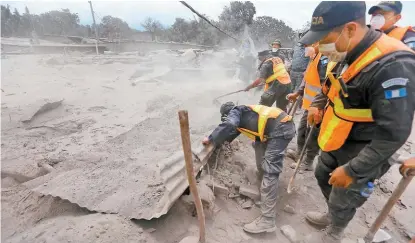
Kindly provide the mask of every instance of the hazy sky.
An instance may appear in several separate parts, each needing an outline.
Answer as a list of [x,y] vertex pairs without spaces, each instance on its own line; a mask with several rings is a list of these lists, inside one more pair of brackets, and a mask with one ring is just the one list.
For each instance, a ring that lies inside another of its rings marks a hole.
[[[151,17],[159,20],[163,25],[168,26],[174,23],[175,18],[179,17],[187,19],[193,19],[197,17],[178,1],[163,1],[155,0],[151,1],[92,1],[98,24],[103,16],[110,15],[121,18],[127,22],[132,28],[141,29],[140,23],[147,17]],[[271,0],[269,1],[253,1],[257,12],[256,16],[267,15],[284,21],[290,26],[295,29],[300,28],[306,21],[310,20],[314,8],[318,5],[319,1],[281,1]],[[26,5],[31,12],[37,14],[48,11],[64,8],[68,8],[73,12],[78,13],[82,24],[92,24],[92,19],[88,2],[75,0],[69,1],[30,1],[2,1],[2,5],[9,4],[12,11],[16,7],[22,14]],[[205,14],[216,21],[224,6],[229,4],[229,1],[215,0],[206,0],[200,1],[188,0],[187,2],[200,13]],[[415,25],[415,1],[403,1],[403,17],[399,23],[401,25]],[[376,4],[376,2],[367,2],[367,9]]]

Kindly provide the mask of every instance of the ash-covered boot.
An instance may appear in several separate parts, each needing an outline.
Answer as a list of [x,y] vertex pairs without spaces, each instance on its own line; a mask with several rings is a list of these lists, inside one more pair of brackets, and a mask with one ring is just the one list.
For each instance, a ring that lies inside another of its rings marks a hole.
[[344,234],[345,227],[341,227],[330,225],[326,230],[326,242],[329,243],[340,243],[343,238]]
[[286,156],[289,158],[294,159],[292,160],[297,161],[300,156],[300,155],[302,148],[299,147],[295,150],[291,149],[287,149]]
[[268,232],[274,232],[276,229],[275,218],[273,217],[265,217],[261,215],[252,222],[248,224],[245,224],[243,228],[244,231],[255,234],[259,233]]
[[330,218],[329,213],[310,212],[307,212],[306,217],[305,217],[308,222],[314,225],[320,226],[321,227],[325,227],[329,225],[330,225],[331,221]]
[[304,240],[303,243],[341,243],[343,237],[343,233],[345,228],[340,227],[336,227],[331,225],[326,229],[322,231],[316,232],[315,232]]
[[311,158],[307,157],[307,159],[306,157],[302,163],[302,165],[301,170],[304,171],[313,171],[313,164],[314,158]]

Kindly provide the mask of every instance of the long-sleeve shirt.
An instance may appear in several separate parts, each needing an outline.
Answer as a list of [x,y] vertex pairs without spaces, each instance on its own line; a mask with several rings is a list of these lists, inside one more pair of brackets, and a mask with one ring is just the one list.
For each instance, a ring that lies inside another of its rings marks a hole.
[[306,69],[310,59],[308,58],[310,57],[305,57],[305,48],[301,43],[297,43],[294,47],[293,49],[294,49],[293,57],[291,65],[291,71],[298,72],[304,72]]
[[[328,58],[325,56],[321,56],[320,60],[318,64],[318,71],[321,85],[325,82],[326,72],[328,62]],[[304,95],[305,85],[305,81],[303,78],[303,80],[298,89],[297,88],[297,93],[301,95],[302,96]]]
[[[349,94],[348,98],[342,98],[350,108],[370,108],[374,122],[355,122],[345,143],[367,143],[355,158],[350,160],[345,166],[346,172],[353,177],[362,178],[368,175],[373,170],[384,164],[406,141],[411,132],[415,106],[415,55],[407,53],[406,55],[391,54],[384,57],[377,61],[377,65],[370,65],[362,70],[356,77],[347,84]],[[381,36],[381,32],[370,29],[363,39],[346,57],[345,62],[349,65],[353,63],[359,56]],[[315,98],[311,105],[323,110],[327,102],[327,96],[320,92]],[[389,95],[398,90],[404,90],[398,95]]]
[[218,125],[215,129],[209,136],[209,141],[213,143],[218,147],[226,141],[230,142],[236,138],[241,133],[236,129],[240,126],[253,131],[257,131],[258,127],[258,114],[246,106],[242,105],[241,106],[237,106],[231,110],[227,116],[225,121]]

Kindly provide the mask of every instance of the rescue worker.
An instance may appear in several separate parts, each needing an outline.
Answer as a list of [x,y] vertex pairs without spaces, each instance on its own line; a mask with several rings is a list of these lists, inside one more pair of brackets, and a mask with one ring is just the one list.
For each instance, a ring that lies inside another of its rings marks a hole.
[[242,44],[239,53],[240,51],[239,60],[235,63],[240,66],[239,69],[239,73],[238,78],[243,81],[247,83],[251,82],[251,81],[254,77],[256,69],[256,59],[255,54],[250,50],[254,47],[252,47],[250,42],[247,38]]
[[251,84],[246,87],[244,91],[248,91],[253,88],[259,85],[264,84],[264,92],[261,97],[259,104],[271,107],[275,101],[277,107],[285,111],[288,101],[285,96],[289,94],[290,90],[291,81],[289,75],[281,58],[277,57],[273,57],[268,50],[258,53],[258,58],[261,63],[258,68],[259,77]]
[[[310,58],[306,56],[305,55],[305,46],[299,42],[294,46],[293,50],[294,49],[293,57],[291,65],[290,77],[292,82],[291,92],[298,89],[301,84],[304,77],[304,72],[306,71]],[[301,32],[299,35],[300,39],[301,38],[303,34]]]
[[247,106],[243,105],[236,106],[231,102],[227,102],[221,106],[220,110],[222,123],[206,138],[201,142],[205,145],[212,144],[219,146],[226,141],[231,141],[242,133],[254,141],[254,145],[256,157],[256,162],[258,170],[262,176],[262,181],[260,190],[261,198],[261,215],[252,222],[244,226],[243,229],[250,233],[272,232],[276,230],[276,208],[278,184],[279,176],[283,168],[283,162],[285,150],[289,143],[295,135],[295,127],[291,116],[288,116],[282,109],[260,105],[251,105]]
[[282,48],[281,41],[278,39],[274,40],[271,44],[271,55],[274,57],[278,57],[282,59],[280,60],[282,60],[284,64],[285,62],[285,57],[280,51],[281,46]]
[[326,231],[314,234],[310,242],[337,243],[341,242],[344,230],[355,215],[357,209],[364,204],[368,196],[361,192],[369,183],[383,176],[391,168],[388,160],[406,141],[411,131],[415,104],[415,53],[401,42],[366,26],[366,6],[364,2],[336,1],[328,1],[319,3],[313,14],[310,31],[299,41],[306,45],[319,42],[319,51],[331,61],[338,62],[337,66],[330,72],[320,94],[315,97],[308,111],[308,123],[320,124],[318,143],[321,151],[315,171],[315,176],[328,205],[328,213],[309,212],[306,216],[307,221],[315,225],[328,226]]
[[[297,150],[295,151],[289,149],[287,152],[287,156],[292,157],[296,162],[304,146],[307,146],[305,152],[304,160],[301,165],[303,170],[308,171],[312,171],[313,162],[319,151],[317,140],[318,134],[318,129],[315,129],[307,145],[304,144],[307,136],[310,131],[310,124],[307,124],[308,109],[314,98],[317,94],[321,92],[321,86],[325,80],[328,61],[328,58],[324,56],[320,53],[316,53],[315,47],[311,46],[306,47],[305,54],[307,57],[311,58],[311,62],[309,64],[305,73],[303,82],[295,93],[292,93],[286,96],[290,101],[295,102],[299,96],[303,96],[302,109],[305,110],[299,124],[297,138]],[[294,163],[291,167],[295,167]]]
[[399,40],[408,46],[413,50],[415,50],[415,32],[412,26],[399,27],[395,24],[401,19],[402,3],[399,1],[384,1],[375,6],[371,7],[368,12],[369,15],[372,15],[370,22],[371,27],[377,29],[381,30],[389,36]]

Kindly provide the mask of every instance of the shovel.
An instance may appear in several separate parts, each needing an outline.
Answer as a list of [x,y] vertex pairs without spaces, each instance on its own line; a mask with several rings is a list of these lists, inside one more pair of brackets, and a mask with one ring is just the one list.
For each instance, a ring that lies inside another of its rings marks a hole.
[[215,104],[219,104],[220,106],[220,102],[217,100],[220,98],[228,96],[234,94],[239,93],[245,91],[244,89],[240,90],[239,90],[225,94],[217,97],[213,99],[213,103]]
[[[244,90],[246,89],[242,89],[240,90],[235,91],[222,95],[217,97],[213,99],[213,103],[216,104],[220,105],[220,102],[217,100],[220,98],[228,96],[234,94],[242,92],[246,91]],[[257,86],[255,87],[261,87],[265,85],[266,84],[262,84]]]
[[[411,170],[406,172],[407,177],[406,175],[402,178],[383,208],[374,222],[367,233],[364,238],[364,242],[367,243],[377,242],[373,240],[375,239],[377,235],[382,234],[382,230],[380,230],[380,228],[384,221],[386,219],[394,205],[395,205],[405,190],[412,180],[415,175],[415,169],[411,169]],[[403,159],[399,159],[398,163],[402,163]],[[413,157],[412,160],[414,159]]]
[[296,111],[302,99],[302,96],[298,97],[294,103],[295,104],[292,104],[288,110],[288,114],[293,117],[294,117]]
[[296,166],[294,173],[291,177],[287,188],[287,191],[290,195],[291,193],[293,188],[294,180],[300,168],[301,164],[303,158],[309,141],[311,137],[314,132],[315,128],[316,127],[312,125],[308,134],[303,148],[297,161]]

